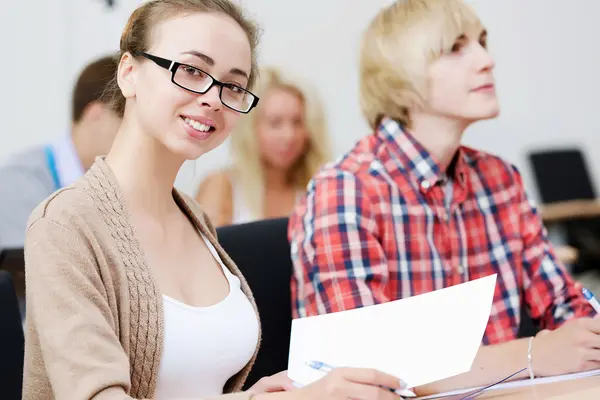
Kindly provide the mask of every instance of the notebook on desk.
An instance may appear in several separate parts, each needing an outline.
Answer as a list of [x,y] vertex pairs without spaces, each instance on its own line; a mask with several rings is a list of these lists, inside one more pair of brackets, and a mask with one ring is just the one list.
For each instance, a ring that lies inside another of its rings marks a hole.
[[530,386],[579,379],[600,375],[600,369],[556,376],[531,379],[525,379],[499,383],[486,388],[485,386],[461,389],[417,398],[416,400],[440,399],[447,400],[455,400],[472,399],[482,394],[490,391],[494,391],[502,389],[513,389]]

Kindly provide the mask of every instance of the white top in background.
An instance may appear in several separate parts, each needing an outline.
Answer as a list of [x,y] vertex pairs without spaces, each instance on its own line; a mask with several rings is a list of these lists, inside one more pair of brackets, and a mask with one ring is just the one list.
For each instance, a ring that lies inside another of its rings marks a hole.
[[163,351],[159,369],[155,400],[169,400],[177,398],[202,398],[220,395],[227,380],[241,370],[250,360],[257,346],[259,326],[256,314],[250,302],[241,289],[240,280],[227,269],[213,245],[202,235],[207,246],[221,267],[229,283],[230,291],[226,298],[214,305],[206,307],[193,307],[163,295],[164,313],[164,334]]
[[240,184],[239,179],[235,177],[233,173],[229,173],[228,176],[230,183],[232,187],[232,225],[241,224],[255,221],[260,218],[258,216],[254,215],[247,204],[243,191],[242,185]]

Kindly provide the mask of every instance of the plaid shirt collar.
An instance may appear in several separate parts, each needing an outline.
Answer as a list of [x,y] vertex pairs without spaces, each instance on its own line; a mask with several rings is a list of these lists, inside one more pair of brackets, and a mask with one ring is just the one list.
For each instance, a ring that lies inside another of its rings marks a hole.
[[[390,118],[386,117],[381,122],[377,130],[376,135],[383,143],[396,163],[390,164],[385,162],[387,171],[393,176],[395,168],[404,173],[408,173],[421,188],[426,190],[445,180],[445,172],[441,169],[440,165],[426,149],[408,132],[402,129],[401,125],[396,121]],[[472,164],[472,160],[466,152],[464,146],[459,146],[456,163],[452,179],[465,189],[469,188],[469,169]]]

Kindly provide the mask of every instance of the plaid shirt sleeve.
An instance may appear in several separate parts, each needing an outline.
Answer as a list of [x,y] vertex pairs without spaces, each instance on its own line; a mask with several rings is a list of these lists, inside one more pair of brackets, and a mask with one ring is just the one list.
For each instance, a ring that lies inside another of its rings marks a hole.
[[547,237],[547,233],[540,216],[525,192],[520,175],[515,169],[517,186],[520,192],[520,204],[522,235],[524,244],[523,257],[523,264],[525,271],[524,287],[525,299],[533,319],[539,322],[541,329],[555,329],[571,318],[589,316],[594,315],[594,310],[583,296],[581,290],[581,286],[575,282],[556,257],[552,246]]
[[294,318],[310,316],[346,310],[389,301],[390,297],[386,292],[388,267],[385,254],[377,238],[378,224],[373,202],[366,186],[354,175],[339,171],[324,177],[316,177],[309,186],[307,194],[291,219],[289,231],[294,269],[291,285],[293,312]]

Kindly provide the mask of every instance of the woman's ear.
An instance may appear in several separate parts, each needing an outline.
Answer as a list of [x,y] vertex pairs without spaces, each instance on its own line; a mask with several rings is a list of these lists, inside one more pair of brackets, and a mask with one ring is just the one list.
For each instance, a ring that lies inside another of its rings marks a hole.
[[137,66],[136,61],[130,53],[126,52],[121,58],[119,63],[117,75],[117,81],[118,85],[121,90],[123,95],[126,99],[135,97],[136,92],[135,87],[135,78],[137,70]]

